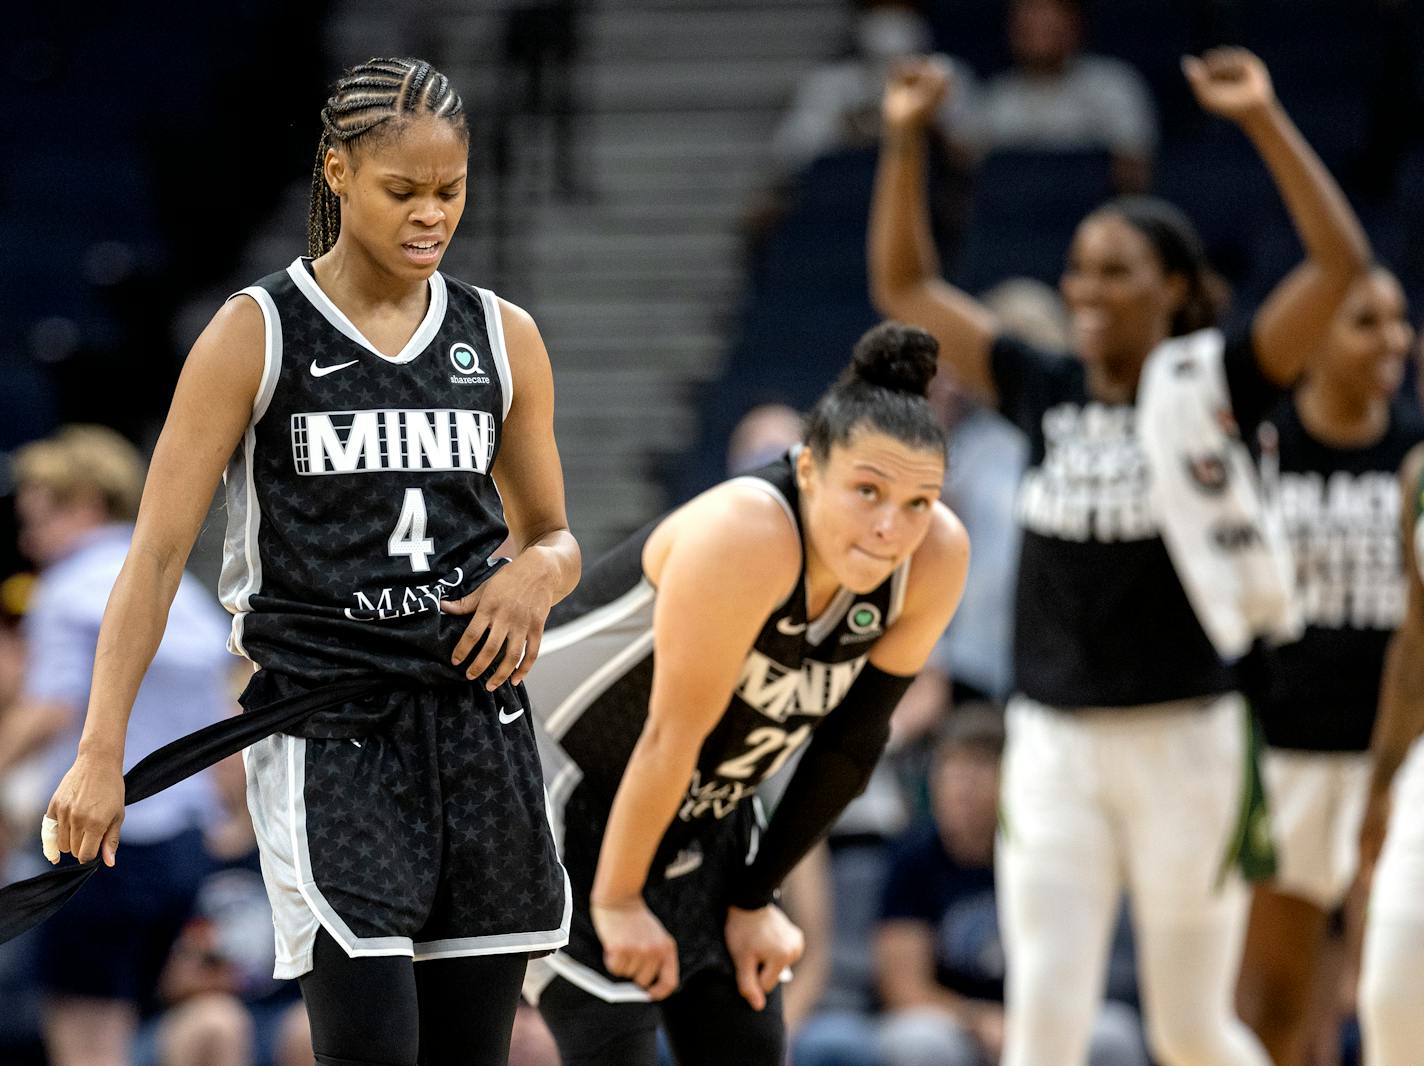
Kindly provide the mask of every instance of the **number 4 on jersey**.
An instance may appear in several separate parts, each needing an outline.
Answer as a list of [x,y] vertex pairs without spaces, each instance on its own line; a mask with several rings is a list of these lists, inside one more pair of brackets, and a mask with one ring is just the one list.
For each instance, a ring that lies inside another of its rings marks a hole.
[[430,570],[430,555],[434,553],[433,539],[426,537],[427,513],[422,489],[417,488],[406,488],[402,509],[395,528],[388,541],[388,554],[393,557],[408,556],[413,572],[421,572]]

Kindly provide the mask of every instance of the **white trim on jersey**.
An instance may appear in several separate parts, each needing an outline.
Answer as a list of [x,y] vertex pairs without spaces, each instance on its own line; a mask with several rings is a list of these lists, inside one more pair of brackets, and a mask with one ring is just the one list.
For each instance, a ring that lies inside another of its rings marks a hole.
[[503,417],[507,418],[511,407],[514,393],[514,381],[509,361],[501,314],[497,296],[491,290],[475,287],[485,311],[486,321],[486,332],[490,342],[491,352],[501,381],[503,396]]
[[[788,500],[778,487],[759,477],[744,475],[728,479],[724,484],[742,484],[766,493],[779,503],[800,543],[801,535],[799,521]],[[785,607],[795,593],[795,585],[776,607],[778,611]],[[804,571],[804,559],[801,567]]]
[[851,590],[841,585],[828,605],[817,618],[808,623],[805,638],[808,644],[819,646],[844,617],[852,602],[856,597]]
[[896,621],[902,612],[909,581],[909,574],[913,559],[908,559],[897,568],[892,575],[891,597],[885,623],[887,629]]
[[634,982],[615,982],[560,951],[541,960],[555,974],[587,992],[608,1003],[651,1002],[648,992]]
[[774,485],[762,478],[747,475],[730,478],[725,484],[732,484],[745,485],[762,491],[778,502],[799,537],[800,532],[797,518],[784,494]]
[[545,730],[556,740],[560,740],[582,713],[614,682],[623,676],[632,664],[638,662],[651,651],[654,641],[654,631],[648,628],[577,687],[545,720]]
[[541,654],[546,655],[559,651],[593,634],[616,625],[650,604],[656,595],[654,589],[644,576],[632,589],[615,599],[564,625],[551,630],[545,635],[541,647]]
[[582,768],[559,749],[558,755],[566,761],[564,766],[556,773],[545,789],[551,829],[557,851],[563,855],[566,826],[564,814],[569,798],[584,778]]
[[234,295],[247,295],[257,303],[264,317],[264,359],[263,372],[254,402],[250,426],[255,426],[265,414],[274,395],[282,367],[283,353],[283,337],[280,316],[274,300],[267,290],[259,286],[249,286]]
[[422,321],[398,354],[393,357],[381,353],[331,300],[323,291],[298,257],[287,269],[287,273],[299,290],[324,318],[341,333],[385,362],[395,364],[404,364],[413,361],[427,348],[442,326],[447,306],[448,295],[443,275],[438,270],[432,274],[428,282],[430,297],[428,309]]
[[251,286],[234,295],[247,295],[258,305],[264,320],[263,371],[253,405],[253,411],[240,448],[223,472],[228,515],[222,571],[219,584],[219,601],[234,615],[228,649],[247,658],[242,641],[245,616],[251,609],[251,596],[262,588],[262,568],[258,544],[261,516],[254,481],[255,427],[266,413],[275,392],[283,362],[283,336],[280,315],[270,294],[259,286]]

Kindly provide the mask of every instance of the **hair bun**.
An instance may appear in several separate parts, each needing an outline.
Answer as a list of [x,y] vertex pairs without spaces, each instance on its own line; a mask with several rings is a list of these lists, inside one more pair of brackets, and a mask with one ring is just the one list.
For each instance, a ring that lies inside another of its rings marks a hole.
[[854,348],[851,370],[854,376],[868,383],[892,391],[925,397],[930,382],[936,373],[939,346],[934,337],[923,329],[888,320],[873,328],[863,335]]

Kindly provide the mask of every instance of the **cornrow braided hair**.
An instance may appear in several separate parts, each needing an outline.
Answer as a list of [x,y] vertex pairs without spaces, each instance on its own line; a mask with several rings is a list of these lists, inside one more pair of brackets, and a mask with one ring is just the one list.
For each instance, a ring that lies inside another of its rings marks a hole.
[[335,244],[340,231],[340,201],[325,180],[325,159],[328,149],[339,145],[350,147],[394,117],[423,114],[452,121],[466,128],[462,101],[446,76],[424,61],[411,58],[373,58],[346,70],[335,84],[321,112],[322,128],[312,174],[308,230],[308,254],[314,258],[325,254]]

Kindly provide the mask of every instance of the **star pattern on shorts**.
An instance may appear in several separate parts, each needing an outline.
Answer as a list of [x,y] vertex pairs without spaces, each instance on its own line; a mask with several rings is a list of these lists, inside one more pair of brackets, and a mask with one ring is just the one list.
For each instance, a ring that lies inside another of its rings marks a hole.
[[397,694],[389,698],[398,703],[379,731],[360,739],[360,746],[342,738],[307,740],[306,773],[307,836],[314,878],[326,898],[359,937],[406,936],[418,942],[556,929],[563,914],[563,876],[548,827],[538,755],[528,713],[507,726],[498,720],[498,698],[471,684]]

